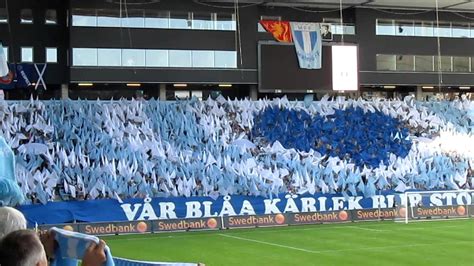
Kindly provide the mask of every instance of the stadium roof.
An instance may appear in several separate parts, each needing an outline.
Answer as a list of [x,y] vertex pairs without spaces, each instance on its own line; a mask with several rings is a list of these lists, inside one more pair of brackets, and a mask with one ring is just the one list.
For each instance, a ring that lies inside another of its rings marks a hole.
[[[419,9],[436,9],[436,0],[342,0],[343,7],[357,6],[361,7],[386,8]],[[340,0],[239,0],[239,3],[260,3],[271,6],[293,6],[327,8],[332,8],[340,6]],[[474,11],[474,0],[438,0],[438,5],[439,9],[446,10],[469,11]],[[234,3],[236,0],[200,0],[195,2],[218,3]]]

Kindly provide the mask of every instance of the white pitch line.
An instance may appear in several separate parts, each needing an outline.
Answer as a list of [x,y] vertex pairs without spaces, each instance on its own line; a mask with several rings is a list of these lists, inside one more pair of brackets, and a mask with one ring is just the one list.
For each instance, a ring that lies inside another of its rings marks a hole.
[[314,253],[318,254],[322,252],[320,252],[311,250],[300,248],[284,245],[274,243],[270,242],[263,241],[247,238],[240,237],[227,234],[218,234],[221,236],[236,239],[244,241],[252,242],[274,246],[289,249],[301,251],[309,253]]
[[362,227],[358,226],[348,226],[348,227],[357,229],[369,231],[376,232],[380,232],[389,231],[387,230],[375,229]]

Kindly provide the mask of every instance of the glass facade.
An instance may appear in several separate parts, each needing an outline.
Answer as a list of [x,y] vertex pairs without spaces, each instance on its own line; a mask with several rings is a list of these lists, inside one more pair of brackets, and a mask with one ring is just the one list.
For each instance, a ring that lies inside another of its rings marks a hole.
[[56,10],[52,9],[47,9],[45,13],[45,24],[52,25],[57,24],[57,15]]
[[8,14],[6,8],[0,8],[0,23],[8,23]]
[[427,21],[405,20],[397,20],[377,19],[376,24],[376,35],[402,36],[423,37],[433,37],[456,38],[474,38],[474,23],[443,22]]
[[72,9],[72,25],[79,27],[114,27],[137,28],[181,29],[202,30],[236,31],[236,20],[234,14],[226,13],[187,12],[154,10],[150,11],[146,10],[129,10],[121,13],[117,10],[76,9]]
[[57,48],[46,48],[46,62],[49,63],[56,63],[58,62],[57,57]]
[[20,22],[23,24],[32,24],[33,22],[33,14],[31,9],[22,9],[20,12]]
[[184,68],[237,68],[237,51],[231,51],[192,50],[167,50],[145,49],[118,49],[96,48],[73,48],[73,66],[93,66],[116,67],[161,67],[165,68],[169,67]]
[[420,55],[397,55],[377,54],[376,59],[377,70],[381,71],[420,72],[438,72],[438,65],[440,65],[440,70],[444,72],[448,72],[465,73],[474,72],[474,69],[471,67],[473,58],[460,56],[441,56],[439,59],[438,56]]
[[29,63],[33,62],[33,47],[21,47],[21,62],[25,62]]

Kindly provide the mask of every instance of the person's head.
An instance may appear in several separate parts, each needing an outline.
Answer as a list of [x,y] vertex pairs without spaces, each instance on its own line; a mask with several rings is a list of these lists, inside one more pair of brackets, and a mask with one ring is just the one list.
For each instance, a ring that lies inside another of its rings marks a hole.
[[35,232],[30,230],[18,230],[10,233],[0,240],[0,265],[5,266],[47,266],[48,264],[45,252],[39,238]]
[[325,33],[329,32],[329,26],[327,25],[322,25],[322,32]]
[[25,229],[27,224],[24,215],[19,211],[13,208],[9,207],[0,207],[0,239],[11,232],[18,230]]

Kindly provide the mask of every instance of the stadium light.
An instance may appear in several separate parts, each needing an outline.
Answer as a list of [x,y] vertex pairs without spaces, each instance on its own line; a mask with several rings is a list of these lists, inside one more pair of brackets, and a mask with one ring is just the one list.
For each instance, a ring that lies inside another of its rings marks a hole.
[[422,89],[434,89],[434,86],[422,86]]
[[127,83],[126,86],[129,87],[139,87],[142,85],[139,83]]
[[387,85],[382,87],[385,89],[394,89],[397,87],[392,85],[391,85]]
[[187,87],[187,84],[173,84],[174,87]]
[[471,88],[468,86],[460,86],[459,89],[464,90],[468,90]]
[[359,86],[358,81],[358,47],[353,45],[333,45],[332,48],[332,78],[333,90],[340,91],[357,91]]
[[78,83],[78,86],[85,87],[89,86],[93,86],[93,83]]
[[222,88],[228,88],[232,87],[232,84],[219,84],[218,86]]

